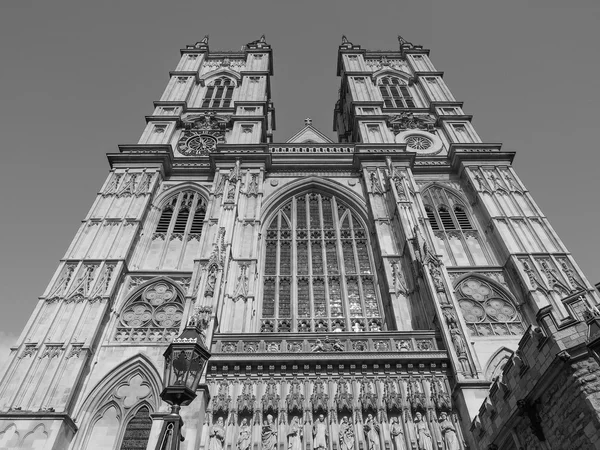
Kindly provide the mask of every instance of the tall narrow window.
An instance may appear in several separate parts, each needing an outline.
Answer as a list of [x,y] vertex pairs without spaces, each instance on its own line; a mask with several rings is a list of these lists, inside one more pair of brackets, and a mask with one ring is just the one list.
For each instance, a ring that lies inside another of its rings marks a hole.
[[234,81],[227,77],[220,77],[207,87],[206,93],[202,105],[203,108],[229,108],[231,105],[233,90],[235,89],[235,85]]
[[149,269],[187,269],[192,267],[194,256],[198,251],[206,209],[205,199],[196,192],[190,190],[181,192],[171,197],[164,203],[155,229],[141,265]]
[[482,236],[474,226],[465,203],[453,193],[437,186],[433,186],[423,191],[423,197],[428,221],[437,239],[436,240],[444,257],[444,262],[449,265],[468,266],[493,264],[493,259],[485,244]]
[[405,82],[397,77],[386,76],[380,79],[378,83],[380,92],[383,98],[385,108],[414,108],[415,104]]
[[122,450],[142,450],[146,448],[149,438],[152,425],[152,421],[148,407],[142,406],[130,419],[124,432],[123,439],[120,448]]
[[355,214],[335,197],[313,192],[297,195],[286,203],[269,222],[266,235],[261,332],[306,331],[325,332],[351,330],[382,330],[382,314],[374,277],[374,271],[368,235],[362,222]]

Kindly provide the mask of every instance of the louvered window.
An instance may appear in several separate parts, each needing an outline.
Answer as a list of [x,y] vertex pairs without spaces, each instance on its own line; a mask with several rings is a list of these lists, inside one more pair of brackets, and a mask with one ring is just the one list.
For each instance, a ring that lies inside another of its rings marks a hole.
[[235,85],[234,81],[226,77],[220,77],[214,81],[212,85],[208,86],[206,92],[202,105],[203,108],[227,108],[231,107],[233,91],[235,89]]
[[261,332],[303,331],[326,332],[364,330],[378,331],[382,329],[382,316],[368,234],[362,221],[346,206],[335,197],[313,192],[295,196],[282,207],[270,221],[266,231]]
[[181,192],[168,199],[164,204],[157,223],[141,265],[146,268],[151,269],[167,268],[176,269],[191,268],[196,253],[199,249],[199,245],[206,208],[205,199],[197,193],[191,190]]
[[485,240],[473,224],[473,220],[469,215],[467,207],[463,200],[448,190],[435,185],[423,191],[423,196],[427,218],[436,238],[438,249],[442,253],[445,263],[450,266],[473,266],[494,264],[493,258],[486,245]]
[[383,98],[385,108],[414,108],[415,104],[410,94],[409,90],[404,81],[396,77],[387,76],[380,79],[378,83],[380,92]]

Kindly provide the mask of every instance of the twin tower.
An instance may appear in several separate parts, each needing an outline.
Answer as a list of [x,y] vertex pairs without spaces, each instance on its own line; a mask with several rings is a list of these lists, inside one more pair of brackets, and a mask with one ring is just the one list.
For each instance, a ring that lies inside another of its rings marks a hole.
[[154,449],[167,409],[160,399],[165,349],[192,316],[203,323],[206,344],[212,354],[196,400],[182,410],[185,450],[420,450],[600,448],[597,342],[599,295],[584,276],[512,168],[513,153],[495,143],[483,142],[429,57],[429,50],[400,38],[396,51],[368,51],[344,38],[338,50],[337,74],[342,80],[334,113],[335,144],[307,121],[305,127],[285,143],[274,143],[275,116],[269,88],[273,69],[272,48],[263,37],[234,52],[210,52],[207,38],[181,50],[181,57],[137,144],[120,145],[119,152],[107,154],[111,171],[14,348],[0,387],[0,448],[60,450]]

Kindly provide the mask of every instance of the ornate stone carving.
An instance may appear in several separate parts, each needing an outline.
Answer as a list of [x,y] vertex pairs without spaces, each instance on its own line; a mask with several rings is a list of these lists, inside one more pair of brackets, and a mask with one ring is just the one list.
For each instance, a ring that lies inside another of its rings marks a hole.
[[403,410],[403,406],[404,406],[401,393],[398,390],[396,383],[388,376],[384,382],[384,393],[383,400],[387,408],[388,412],[395,413],[399,413]]
[[248,286],[249,280],[247,273],[248,265],[246,264],[240,264],[240,273],[237,279],[233,294],[232,299],[235,302],[239,300],[244,301],[248,300],[249,294],[248,294],[249,290]]
[[237,411],[238,415],[253,415],[255,410],[255,406],[256,398],[253,392],[253,385],[250,380],[246,379],[243,383],[242,388],[242,392],[237,398]]
[[433,133],[435,130],[435,120],[428,114],[415,114],[411,112],[402,112],[401,114],[388,117],[386,121],[388,126],[394,133],[396,135],[403,131],[414,129],[418,129]]
[[437,377],[433,377],[430,383],[431,391],[431,397],[432,401],[436,408],[440,412],[444,411],[449,413],[452,409],[452,405],[450,396],[444,386],[443,380],[442,380]]
[[367,450],[380,450],[380,438],[379,440],[380,427],[378,423],[372,414],[368,414],[365,422],[363,425],[363,429],[365,436],[365,440],[367,444]]
[[311,352],[341,352],[345,350],[343,345],[339,339],[331,339],[328,337],[324,337],[326,338],[322,340],[318,339],[311,345]]
[[351,413],[353,408],[352,409],[353,401],[353,396],[349,388],[349,381],[342,377],[338,382],[337,389],[334,400],[335,401],[338,412],[347,413]]
[[316,413],[322,412],[326,413],[328,409],[328,399],[329,399],[324,382],[319,376],[315,381],[313,387],[313,392],[310,399],[310,403],[312,404],[313,410]]
[[229,384],[226,380],[219,382],[218,392],[216,396],[212,399],[213,407],[213,414],[227,416],[230,410],[231,398],[229,394]]
[[426,397],[422,386],[420,381],[410,376],[407,383],[407,398],[410,404],[413,414],[418,411],[424,412],[427,410],[426,405]]
[[359,400],[363,411],[368,412],[368,411],[375,412],[377,411],[377,395],[374,391],[373,386],[373,382],[367,378],[363,377],[361,381],[361,387]]
[[265,393],[261,400],[262,411],[268,413],[276,414],[279,410],[280,397],[277,391],[277,384],[274,378],[272,376],[266,383]]
[[426,421],[421,412],[416,412],[413,420],[415,429],[415,434],[417,438],[418,446],[418,450],[434,450],[432,436]]
[[274,417],[269,413],[262,427],[261,437],[262,445],[262,450],[276,450],[277,446],[277,425],[273,422]]
[[339,426],[339,438],[340,450],[354,450],[355,441],[354,430],[353,424],[349,420],[347,416],[343,416]]
[[304,408],[304,401],[303,388],[302,384],[295,375],[291,381],[289,385],[289,392],[286,398],[286,404],[288,413],[292,415],[294,414],[298,415],[302,415]]

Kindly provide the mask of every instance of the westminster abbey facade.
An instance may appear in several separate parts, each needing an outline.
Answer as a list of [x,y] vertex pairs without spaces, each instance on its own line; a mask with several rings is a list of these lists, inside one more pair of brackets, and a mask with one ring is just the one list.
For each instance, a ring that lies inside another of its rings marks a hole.
[[195,401],[182,409],[184,450],[351,450],[600,449],[599,386],[595,346],[599,298],[512,168],[514,153],[483,140],[429,58],[429,50],[400,38],[395,51],[368,51],[343,38],[336,60],[341,90],[334,111],[335,144],[306,120],[303,129],[285,142],[274,142],[275,114],[269,82],[273,71],[272,49],[263,36],[234,52],[210,51],[207,38],[181,50],[181,57],[137,144],[122,145],[108,156],[111,171],[14,348],[0,387],[0,449],[109,450],[154,449],[167,407],[160,399],[165,348],[193,316],[204,324],[205,344],[212,354]]

